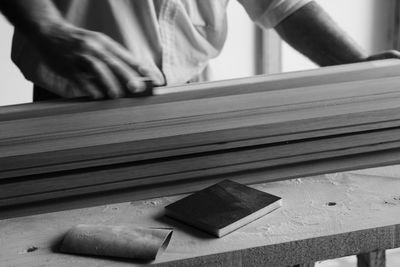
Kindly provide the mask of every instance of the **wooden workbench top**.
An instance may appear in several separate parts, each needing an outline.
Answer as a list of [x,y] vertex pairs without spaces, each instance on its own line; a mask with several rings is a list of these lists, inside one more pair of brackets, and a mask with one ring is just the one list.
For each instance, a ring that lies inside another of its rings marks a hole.
[[137,262],[61,254],[56,251],[57,243],[65,232],[74,225],[82,223],[88,224],[135,225],[154,227],[174,227],[174,232],[169,247],[153,264],[172,266],[222,265],[233,266],[272,266],[289,265],[368,252],[378,249],[388,249],[400,246],[400,166],[388,167],[352,172],[333,174],[255,185],[258,189],[283,197],[283,207],[276,211],[222,238],[218,239],[167,218],[163,217],[163,207],[183,196],[167,197],[144,201],[132,202],[50,213],[4,220],[0,221],[0,252],[1,266],[101,266],[142,264]]

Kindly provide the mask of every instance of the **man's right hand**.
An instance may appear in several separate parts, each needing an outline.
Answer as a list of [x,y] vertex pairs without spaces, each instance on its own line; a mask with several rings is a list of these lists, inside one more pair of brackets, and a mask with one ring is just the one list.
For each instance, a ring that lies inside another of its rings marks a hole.
[[[149,80],[156,86],[164,85],[164,77],[159,73],[155,73],[145,66],[138,63],[125,48],[110,38],[103,34],[75,27],[64,20],[51,0],[0,0],[0,10],[31,43],[39,53],[43,61],[49,69],[65,79],[70,83],[74,84],[78,91],[77,95],[88,95],[95,99],[104,98],[115,98],[142,93],[146,88],[146,84],[143,80]],[[54,89],[53,93],[66,97],[70,97],[72,93]]]
[[107,36],[103,34],[78,28],[66,23],[60,24],[48,25],[47,29],[39,33],[35,38],[36,47],[46,65],[53,71],[59,75],[73,82],[83,95],[88,95],[95,99],[104,98],[115,98],[142,93],[146,88],[146,82],[143,80],[149,80],[155,85],[159,86],[164,84],[164,78],[160,75],[141,65],[133,58],[125,48]]

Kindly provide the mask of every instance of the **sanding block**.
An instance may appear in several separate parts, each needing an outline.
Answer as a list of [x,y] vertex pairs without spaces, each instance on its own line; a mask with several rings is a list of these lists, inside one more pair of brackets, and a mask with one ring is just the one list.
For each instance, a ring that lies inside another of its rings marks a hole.
[[153,260],[167,248],[172,235],[172,229],[161,228],[147,228],[124,226],[90,225],[82,224],[74,227],[67,232],[61,244],[60,251],[66,253],[116,257],[136,259],[147,260]]

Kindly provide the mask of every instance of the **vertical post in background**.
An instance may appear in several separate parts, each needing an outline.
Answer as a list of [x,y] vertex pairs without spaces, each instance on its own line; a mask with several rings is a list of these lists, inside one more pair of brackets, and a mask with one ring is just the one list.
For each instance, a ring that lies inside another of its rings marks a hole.
[[400,50],[400,0],[390,0],[389,24],[388,27],[388,49],[395,49]]
[[261,74],[269,74],[280,73],[282,70],[282,60],[281,43],[281,39],[277,33],[273,29],[268,30],[264,30],[257,26],[254,26],[255,35],[254,46],[255,44],[254,55],[254,64],[255,62],[254,72],[256,75]]
[[357,267],[385,267],[386,265],[386,261],[385,250],[380,250],[372,252],[363,254],[361,254],[357,255]]
[[0,45],[0,67],[1,87],[0,106],[12,105],[24,103],[32,102],[32,83],[27,81],[16,66],[12,63],[10,55],[11,55],[11,47],[13,32],[13,27],[5,18],[0,12],[0,34],[1,38]]

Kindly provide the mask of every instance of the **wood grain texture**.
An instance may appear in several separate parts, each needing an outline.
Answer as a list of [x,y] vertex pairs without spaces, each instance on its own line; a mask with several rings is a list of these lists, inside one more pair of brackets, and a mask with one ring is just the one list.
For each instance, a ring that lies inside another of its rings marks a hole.
[[[283,197],[285,205],[276,211],[248,225],[221,239],[215,239],[206,234],[164,217],[162,208],[184,196],[166,197],[135,202],[131,202],[9,219],[0,221],[0,240],[1,244],[0,257],[4,266],[109,266],[141,266],[139,262],[125,262],[107,258],[96,258],[65,255],[57,252],[57,244],[64,233],[74,225],[98,223],[155,227],[174,227],[174,233],[168,248],[159,259],[150,265],[158,266],[291,266],[304,263],[393,248],[400,246],[400,203],[398,199],[400,179],[393,177],[385,177],[382,171],[371,171],[338,173],[256,185],[254,188]],[[33,247],[38,248],[30,253],[26,251]],[[327,205],[331,202],[337,205]]]
[[242,78],[225,81],[220,81],[198,84],[161,88],[156,91],[157,98],[152,98],[120,99],[114,101],[94,102],[90,102],[83,100],[57,100],[49,102],[43,102],[39,105],[28,106],[24,104],[2,107],[0,110],[0,121],[13,120],[21,118],[31,118],[38,117],[49,114],[50,110],[52,115],[80,113],[82,110],[93,111],[120,108],[126,106],[137,106],[171,102],[172,101],[181,101],[233,95],[276,90],[308,86],[313,86],[343,82],[347,82],[361,80],[372,80],[378,78],[398,76],[400,66],[397,60],[384,60],[382,61],[376,61],[359,64],[350,64],[312,70],[286,73],[271,75],[262,75],[246,78]]
[[[80,192],[90,193],[114,190],[121,188],[155,185],[161,182],[175,181],[220,175],[244,171],[278,167],[289,168],[291,164],[302,164],[324,159],[328,160],[346,156],[370,153],[390,149],[394,146],[399,146],[400,131],[395,131],[388,134],[380,132],[374,133],[366,136],[360,135],[351,136],[350,138],[340,137],[293,144],[278,145],[274,147],[261,148],[249,150],[199,155],[191,158],[187,157],[146,163],[138,165],[123,164],[112,167],[94,168],[83,169],[78,171],[33,176],[26,179],[12,181],[8,184],[4,183],[0,188],[0,206],[10,204],[12,198],[18,197],[22,200],[37,198],[40,193],[57,193],[61,190],[66,196],[68,192],[76,194]],[[372,165],[387,163],[386,159],[382,160],[377,156],[372,158],[376,162],[367,162]],[[285,178],[276,174],[265,178],[265,180],[272,180]],[[380,144],[376,145],[370,142],[380,140]],[[335,165],[341,165],[340,158]],[[354,168],[359,167],[354,162]],[[125,179],[128,173],[130,179]],[[249,180],[245,183],[254,183]],[[391,142],[392,138],[396,142]]]
[[[187,180],[211,179],[215,176],[269,168],[274,170],[297,164],[334,160],[338,165],[352,157],[377,152],[397,153],[400,147],[400,78],[396,76],[400,70],[400,64],[396,61],[355,64],[310,71],[194,85],[159,90],[184,90],[185,92],[140,99],[127,99],[86,103],[82,101],[45,103],[0,108],[0,208],[35,201],[131,188],[158,186],[163,183],[183,183]],[[370,158],[367,167],[386,163],[378,157]],[[277,171],[276,176],[266,177],[264,181],[288,178]],[[250,179],[246,183],[257,182]],[[390,162],[397,162],[398,157]]]

